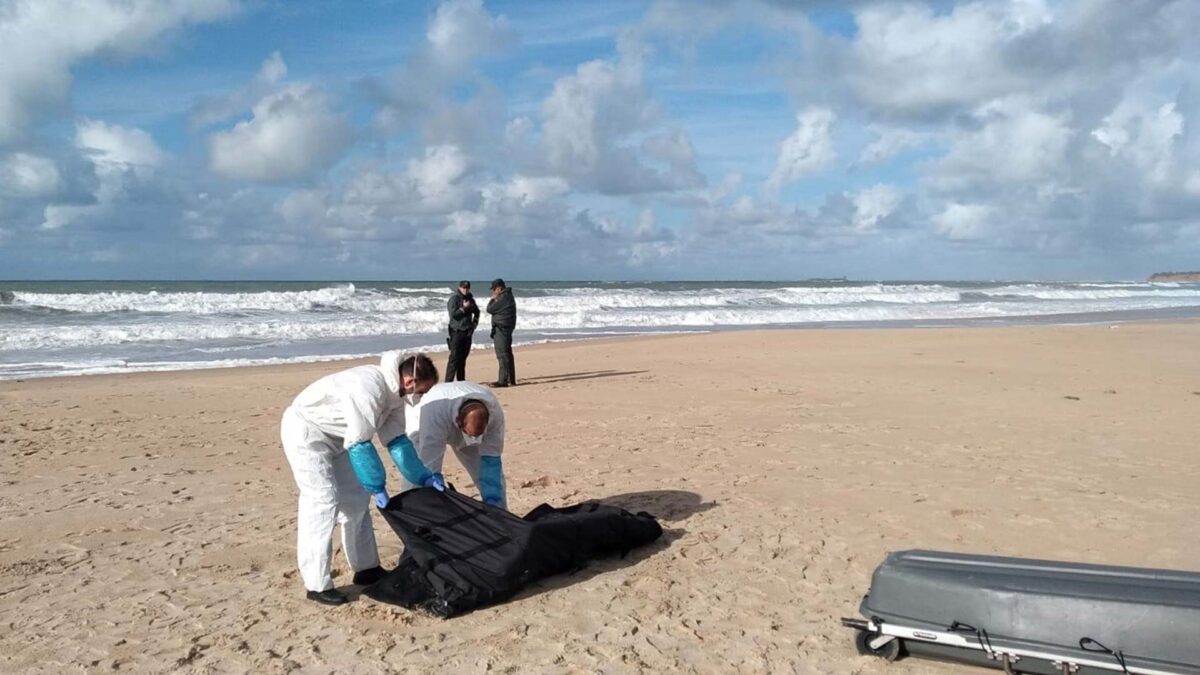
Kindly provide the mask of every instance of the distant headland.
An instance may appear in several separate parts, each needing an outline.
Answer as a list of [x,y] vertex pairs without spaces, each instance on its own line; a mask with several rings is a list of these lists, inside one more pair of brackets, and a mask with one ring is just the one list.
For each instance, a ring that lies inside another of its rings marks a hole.
[[1152,274],[1148,279],[1149,282],[1200,282],[1200,271],[1192,271],[1190,272],[1162,272]]

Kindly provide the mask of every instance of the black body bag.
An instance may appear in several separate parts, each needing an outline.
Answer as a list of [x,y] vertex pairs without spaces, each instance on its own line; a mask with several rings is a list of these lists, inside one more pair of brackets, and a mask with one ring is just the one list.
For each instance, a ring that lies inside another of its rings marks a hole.
[[655,517],[645,512],[634,514],[619,508],[590,501],[563,508],[540,505],[523,518],[465,496],[448,487],[444,493],[431,488],[416,488],[393,497],[381,513],[405,544],[398,567],[385,578],[363,590],[365,595],[379,601],[427,611],[445,618],[509,599],[530,583],[545,577],[577,570],[594,558],[614,554],[624,555],[631,549],[657,540],[663,532]]

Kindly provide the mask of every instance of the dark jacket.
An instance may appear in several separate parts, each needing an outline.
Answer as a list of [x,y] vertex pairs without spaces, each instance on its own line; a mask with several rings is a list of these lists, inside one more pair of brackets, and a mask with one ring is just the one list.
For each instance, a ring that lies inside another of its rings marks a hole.
[[499,295],[491,299],[485,310],[492,315],[492,327],[514,329],[516,325],[516,307],[511,288],[505,288]]
[[479,309],[471,293],[464,295],[455,291],[448,301],[449,331],[473,331],[478,323],[480,315]]

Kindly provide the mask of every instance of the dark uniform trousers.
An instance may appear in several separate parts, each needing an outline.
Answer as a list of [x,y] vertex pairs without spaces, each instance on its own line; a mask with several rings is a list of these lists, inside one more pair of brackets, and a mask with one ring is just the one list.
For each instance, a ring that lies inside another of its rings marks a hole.
[[512,350],[512,343],[513,327],[496,326],[493,330],[493,336],[494,346],[499,366],[499,370],[497,382],[502,385],[516,385],[515,368],[515,362]]
[[445,374],[445,381],[448,382],[465,380],[465,364],[471,350],[472,342],[472,332],[450,329],[447,341],[449,348],[449,354]]

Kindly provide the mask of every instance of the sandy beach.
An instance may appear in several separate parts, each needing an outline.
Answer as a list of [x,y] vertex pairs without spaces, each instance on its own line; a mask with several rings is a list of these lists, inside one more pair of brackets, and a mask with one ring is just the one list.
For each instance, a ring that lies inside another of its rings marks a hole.
[[[348,363],[0,382],[0,672],[375,673],[445,669],[455,672],[950,673],[962,668],[914,660],[890,664],[857,655],[841,616],[855,616],[872,571],[888,551],[921,548],[1179,569],[1200,570],[1200,498],[1196,422],[1200,413],[1200,321],[1061,327],[734,332],[583,342],[517,348],[519,387],[497,391],[509,419],[505,462],[513,512],[596,499],[659,515],[668,534],[656,545],[535,586],[512,601],[445,622],[362,598],[333,610],[305,600],[294,562],[296,490],[277,437],[280,412],[307,383]],[[467,365],[468,378],[494,380],[494,354],[477,350]],[[393,564],[400,540],[374,515],[382,556]],[[339,552],[334,582],[348,588],[349,574]],[[448,457],[449,481],[468,484],[460,467]]]

